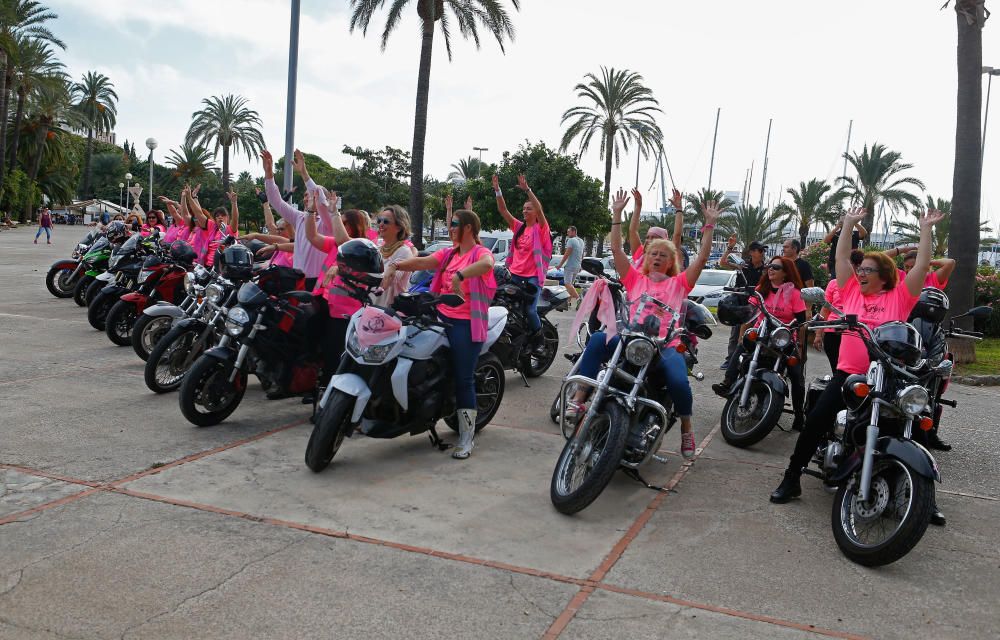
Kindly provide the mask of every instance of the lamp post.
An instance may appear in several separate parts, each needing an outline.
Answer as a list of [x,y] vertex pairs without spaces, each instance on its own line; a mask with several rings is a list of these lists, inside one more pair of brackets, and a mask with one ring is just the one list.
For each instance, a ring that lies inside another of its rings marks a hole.
[[[125,177],[126,181],[126,186],[131,187],[130,183],[133,177],[131,173],[126,173]],[[129,205],[130,199],[130,195],[128,191],[126,191],[125,196],[125,203],[126,209],[130,209]]]
[[487,148],[478,147],[474,146],[473,150],[479,152],[479,163],[477,166],[477,179],[481,177],[482,152],[490,150]]
[[300,0],[291,0],[287,88],[286,109],[285,149],[283,187],[284,192],[288,192],[291,188],[293,183],[292,158],[294,147],[294,140],[297,82],[297,71],[299,40]]
[[157,140],[151,137],[146,139],[145,143],[150,152],[149,155],[149,207],[147,211],[151,211],[153,207],[153,151],[158,145]]
[[119,207],[123,207],[123,197],[125,183],[119,183],[120,190]]
[[993,76],[1000,76],[1000,68],[996,68],[985,66],[982,69],[982,73],[988,76],[987,98],[986,96],[984,119],[982,132],[981,149],[981,168],[984,157],[986,129],[988,121],[989,104],[991,84]]

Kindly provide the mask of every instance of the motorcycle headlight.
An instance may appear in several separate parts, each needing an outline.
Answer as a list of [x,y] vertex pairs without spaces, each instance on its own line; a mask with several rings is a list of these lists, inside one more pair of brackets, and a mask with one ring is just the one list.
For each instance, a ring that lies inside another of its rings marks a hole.
[[381,344],[373,345],[367,348],[361,347],[358,338],[357,333],[351,332],[348,339],[347,346],[349,352],[352,356],[362,358],[366,363],[373,364],[381,364],[392,350],[396,343]]
[[205,286],[205,295],[209,302],[216,305],[220,303],[224,294],[222,287],[217,284],[213,283]]
[[929,394],[926,389],[918,385],[910,385],[901,390],[897,396],[897,406],[908,416],[915,416],[924,411],[929,401]]
[[626,359],[632,364],[636,366],[643,366],[651,361],[656,352],[656,346],[651,342],[644,339],[633,339],[627,346],[625,352]]
[[248,312],[241,307],[236,306],[230,309],[227,313],[225,325],[227,333],[235,337],[239,336],[244,330],[250,322],[250,317]]
[[152,275],[153,271],[144,269],[140,271],[138,278],[138,283],[141,284],[143,283]]
[[791,333],[787,328],[779,327],[771,333],[771,342],[772,346],[778,349],[782,349],[788,346],[791,341]]
[[195,275],[189,272],[185,274],[184,285],[185,293],[192,296],[196,295],[195,288]]

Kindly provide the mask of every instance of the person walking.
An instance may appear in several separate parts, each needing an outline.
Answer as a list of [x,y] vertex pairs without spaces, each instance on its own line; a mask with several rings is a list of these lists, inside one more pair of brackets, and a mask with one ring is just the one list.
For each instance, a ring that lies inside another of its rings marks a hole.
[[47,207],[42,206],[39,210],[39,228],[34,239],[34,244],[37,244],[39,237],[43,230],[46,234],[47,244],[51,244],[51,236],[52,222],[51,215]]
[[[741,269],[745,285],[752,286],[760,281],[767,268],[764,259],[766,252],[766,246],[758,241],[752,241],[748,247],[750,262],[743,265]],[[733,326],[731,332],[727,349],[727,355],[719,369],[727,370],[740,338],[740,326]],[[728,240],[727,248],[720,260],[719,269],[732,270],[736,268],[728,262],[729,256],[735,251],[737,240],[736,236],[732,235]]]
[[577,234],[576,226],[569,226],[566,233],[567,237],[564,254],[558,266],[563,272],[564,285],[569,293],[571,300],[578,308],[580,301],[580,295],[574,285],[575,281],[581,269],[584,250],[584,242]]

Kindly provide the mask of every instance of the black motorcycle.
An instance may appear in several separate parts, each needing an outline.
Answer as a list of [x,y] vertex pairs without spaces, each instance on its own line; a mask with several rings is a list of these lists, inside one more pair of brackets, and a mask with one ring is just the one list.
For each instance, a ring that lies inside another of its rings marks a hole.
[[[839,412],[829,441],[819,448],[813,461],[820,469],[804,468],[803,473],[820,478],[828,488],[837,487],[830,521],[835,540],[846,557],[863,566],[880,566],[896,561],[915,547],[929,524],[935,503],[934,482],[942,479],[934,456],[913,440],[915,429],[929,429],[933,421],[930,415],[930,395],[914,372],[922,358],[922,339],[912,324],[891,321],[873,329],[858,321],[857,315],[846,315],[825,302],[823,288],[802,290],[802,298],[808,303],[825,305],[841,317],[832,321],[810,321],[811,328],[853,333],[863,341],[871,361],[867,374],[850,374],[843,383],[842,392],[847,408]],[[811,384],[809,401],[822,393],[827,381],[821,380]]]
[[162,251],[153,236],[146,238],[137,233],[132,235],[119,247],[113,250],[108,265],[108,271],[98,277],[92,286],[104,284],[88,304],[88,321],[96,330],[105,331],[105,320],[113,305],[125,294],[138,288],[138,281],[145,258]]
[[569,294],[563,286],[542,286],[537,310],[541,323],[541,343],[532,344],[528,324],[527,310],[540,287],[530,283],[513,283],[508,270],[502,265],[495,265],[494,274],[498,285],[491,306],[504,307],[508,312],[507,324],[503,333],[490,349],[499,359],[505,369],[517,371],[524,378],[540,377],[549,369],[558,351],[559,338],[557,329],[546,317],[552,310],[563,311],[569,308]]

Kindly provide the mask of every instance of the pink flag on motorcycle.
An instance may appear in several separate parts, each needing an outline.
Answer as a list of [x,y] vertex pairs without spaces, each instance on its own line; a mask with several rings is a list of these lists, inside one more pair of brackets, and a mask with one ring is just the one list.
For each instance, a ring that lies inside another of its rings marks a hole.
[[357,322],[356,327],[359,343],[362,348],[367,348],[397,333],[402,325],[400,320],[373,306],[366,306]]
[[607,341],[617,334],[616,318],[612,296],[606,280],[596,279],[593,285],[589,288],[576,313],[568,338],[568,344],[572,344],[576,337],[580,327],[583,323],[589,321],[592,311],[597,308],[597,318],[604,326]]

